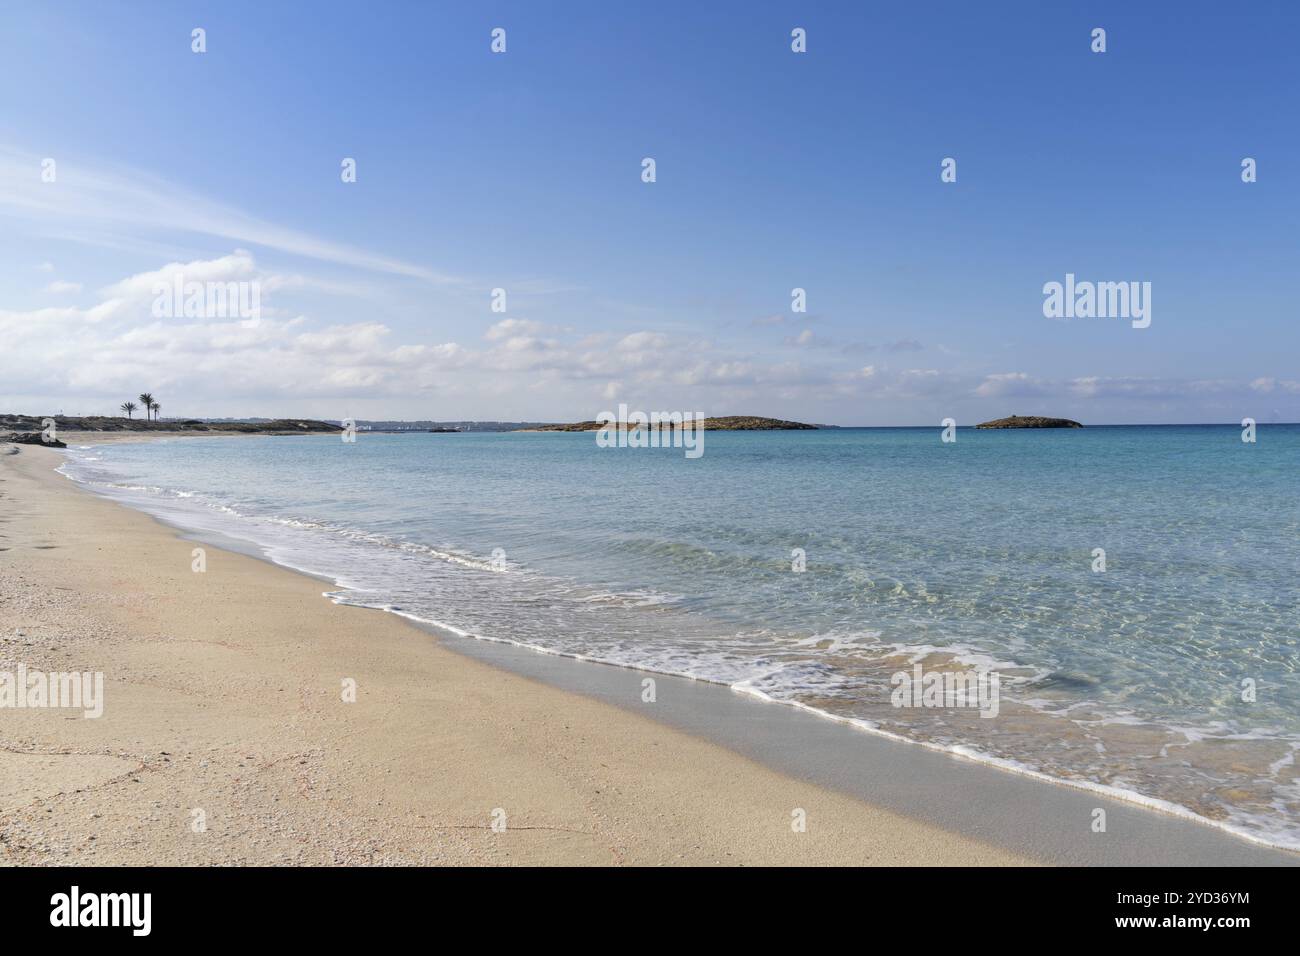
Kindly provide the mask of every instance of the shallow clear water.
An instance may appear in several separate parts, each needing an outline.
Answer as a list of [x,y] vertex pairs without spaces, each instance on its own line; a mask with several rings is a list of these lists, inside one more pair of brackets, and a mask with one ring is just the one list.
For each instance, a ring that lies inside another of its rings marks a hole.
[[[717,681],[931,743],[1173,803],[1255,838],[1300,847],[1300,673],[1297,573],[1300,561],[1300,426],[1271,425],[1245,445],[1237,427],[1124,427],[1061,431],[960,431],[957,443],[943,444],[937,428],[707,433],[703,457],[690,461],[680,449],[600,449],[591,433],[360,435],[353,445],[332,437],[193,439],[69,449],[69,475],[186,527],[246,538],[280,562],[340,581],[338,600],[392,608],[466,633],[627,665]],[[934,668],[994,668],[1001,676],[1001,709],[993,719],[964,708],[891,707],[891,675],[915,662]],[[791,571],[795,548],[806,552],[806,572]],[[1094,572],[1094,548],[1105,548],[1107,570]],[[1255,702],[1241,700],[1246,679],[1255,681]]]

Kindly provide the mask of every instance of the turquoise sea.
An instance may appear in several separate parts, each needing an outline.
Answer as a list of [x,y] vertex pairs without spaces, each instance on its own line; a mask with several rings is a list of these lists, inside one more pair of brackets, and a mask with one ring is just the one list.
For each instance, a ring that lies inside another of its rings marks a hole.
[[[354,444],[332,437],[182,439],[69,448],[66,474],[194,532],[242,538],[277,562],[336,580],[335,600],[397,610],[460,635],[509,642],[609,663],[706,679],[972,757],[1181,808],[1256,840],[1300,848],[1300,597],[1300,425],[1261,425],[1254,445],[1234,426],[1093,427],[1081,430],[959,431],[956,443],[942,443],[939,428],[706,433],[705,454],[692,461],[679,449],[599,448],[592,433],[359,434]],[[995,718],[961,707],[894,707],[891,676],[918,663],[927,669],[995,671],[1002,704]]]

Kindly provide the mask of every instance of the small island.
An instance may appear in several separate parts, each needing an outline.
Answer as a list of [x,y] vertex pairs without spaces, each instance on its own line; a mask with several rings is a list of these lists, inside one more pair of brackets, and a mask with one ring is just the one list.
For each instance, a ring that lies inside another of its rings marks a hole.
[[1034,428],[1080,428],[1084,427],[1081,423],[1068,419],[1037,416],[1021,416],[1013,415],[1009,417],[990,421],[976,425],[976,429]]
[[[820,426],[803,423],[755,416],[728,416],[703,419],[701,425],[704,429],[717,431],[726,430],[815,430]],[[574,423],[537,425],[524,431],[569,432],[596,431],[607,427],[620,428],[625,426],[617,422],[586,421]]]

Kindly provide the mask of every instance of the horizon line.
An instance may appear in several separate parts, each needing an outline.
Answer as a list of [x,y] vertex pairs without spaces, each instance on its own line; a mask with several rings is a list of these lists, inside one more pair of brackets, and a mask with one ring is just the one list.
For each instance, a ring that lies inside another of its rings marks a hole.
[[[447,425],[460,423],[489,424],[565,425],[590,420],[561,421],[481,418],[421,419],[352,418],[356,424],[386,422],[396,425],[409,424]],[[153,419],[154,424],[195,420],[207,422],[245,422],[286,420],[317,421],[341,426],[345,419],[319,418],[301,415],[197,416],[192,415]],[[1200,427],[1243,427],[1236,421],[1216,422],[1145,422],[1129,423],[1101,422],[1092,424],[1080,423],[1083,428]],[[943,423],[932,424],[846,425],[811,422],[798,422],[792,419],[779,419],[797,424],[809,425],[818,430],[943,428]],[[85,415],[64,413],[31,414],[17,412],[13,413],[0,413],[0,418],[90,418],[116,420],[125,416],[96,414]],[[1256,425],[1300,425],[1300,421],[1263,421],[1253,419]],[[705,419],[737,417],[768,418],[772,416],[757,416],[705,415]],[[976,429],[978,424],[956,424],[957,429]],[[1036,428],[1014,429],[986,429],[989,430],[1058,430],[1051,428]],[[797,431],[809,429],[753,429],[758,431],[769,430],[790,430]],[[134,423],[145,419],[127,419]]]

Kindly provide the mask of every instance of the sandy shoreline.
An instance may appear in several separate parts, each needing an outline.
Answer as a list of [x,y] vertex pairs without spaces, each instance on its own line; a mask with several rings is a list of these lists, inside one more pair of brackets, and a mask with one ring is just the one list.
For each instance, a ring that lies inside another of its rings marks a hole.
[[[0,709],[0,859],[9,864],[469,864],[1009,864],[1033,862],[1023,854],[788,776],[723,747],[590,697],[570,693],[457,654],[394,615],[333,604],[321,597],[321,583],[249,557],[206,546],[207,572],[191,571],[193,543],[145,515],[87,493],[52,471],[63,458],[52,450],[28,447],[0,458],[0,670],[103,671],[105,712],[99,720],[61,709]],[[356,703],[342,701],[343,680],[356,680]],[[807,832],[793,832],[795,808],[806,811]],[[497,810],[505,812],[505,832],[491,828]]]

